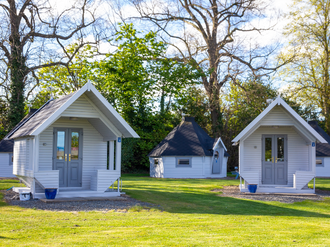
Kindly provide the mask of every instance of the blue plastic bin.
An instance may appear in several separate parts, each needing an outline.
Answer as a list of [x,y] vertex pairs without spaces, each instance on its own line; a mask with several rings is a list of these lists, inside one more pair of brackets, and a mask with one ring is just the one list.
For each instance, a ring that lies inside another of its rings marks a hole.
[[46,199],[55,199],[57,193],[57,189],[55,188],[47,188],[46,187],[45,192]]
[[257,188],[257,184],[248,184],[248,189],[250,193],[256,193]]

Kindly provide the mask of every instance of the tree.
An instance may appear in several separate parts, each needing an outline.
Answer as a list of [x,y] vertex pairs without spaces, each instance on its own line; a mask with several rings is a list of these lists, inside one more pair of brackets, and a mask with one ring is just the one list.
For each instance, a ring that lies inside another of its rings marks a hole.
[[246,77],[247,72],[252,74],[257,77],[260,77],[274,71],[279,65],[270,68],[268,64],[268,58],[275,48],[263,49],[257,43],[251,44],[244,39],[243,35],[247,33],[256,32],[260,32],[264,29],[254,26],[252,20],[262,19],[263,8],[260,1],[252,0],[216,0],[212,1],[196,0],[150,0],[132,1],[142,18],[142,19],[150,21],[156,26],[163,35],[164,39],[176,49],[177,60],[192,62],[202,73],[201,78],[208,97],[211,114],[213,135],[219,136],[222,122],[220,104],[220,89],[228,82],[238,83],[242,78]]
[[[30,91],[26,93],[27,85],[31,79],[30,77],[36,77],[35,71],[39,69],[56,65],[67,66],[81,47],[86,43],[84,30],[96,22],[94,14],[95,8],[92,1],[88,0],[78,0],[73,2],[71,7],[57,13],[62,6],[56,6],[55,1],[21,0],[1,0],[0,5],[0,48],[2,80],[1,85],[3,90],[8,92],[7,96],[9,100],[9,108],[8,119],[10,128],[17,124],[24,116],[24,107],[25,93],[29,96],[37,84],[30,86]],[[64,47],[65,43],[73,39],[77,40],[78,45],[72,55],[64,52],[59,55],[56,50]],[[49,62],[45,62],[51,57],[53,59]]]
[[224,115],[224,130],[221,137],[228,149],[229,156],[228,165],[233,171],[235,166],[238,166],[238,149],[232,145],[232,140],[263,111],[265,110],[268,105],[266,101],[268,99],[275,99],[279,94],[287,104],[288,104],[302,117],[306,120],[312,118],[317,119],[317,113],[311,108],[306,107],[285,96],[280,94],[277,89],[271,86],[271,84],[261,80],[255,80],[252,78],[240,83],[240,86],[233,84],[225,94],[222,103]]
[[287,65],[282,71],[283,76],[291,83],[289,89],[288,96],[294,100],[299,102],[308,108],[321,109],[322,114],[325,119],[325,127],[328,134],[330,134],[330,84],[329,80],[330,58],[330,0],[305,0],[301,1],[295,0],[291,6],[292,10],[289,15],[289,23],[286,28],[285,35],[289,38],[290,42],[286,49],[286,55],[281,59],[286,59],[286,57],[295,54],[293,62]]
[[[165,57],[167,46],[164,42],[158,41],[156,33],[150,32],[143,34],[136,31],[131,24],[123,24],[111,42],[118,48],[100,61],[89,61],[94,52],[91,47],[87,47],[76,54],[75,58],[67,68],[56,66],[44,68],[39,71],[38,75],[43,91],[39,92],[40,98],[50,95],[47,90],[49,86],[53,87],[55,96],[67,94],[80,88],[89,80],[93,81],[96,87],[102,94],[132,127],[140,135],[141,139],[123,139],[123,171],[135,169],[146,169],[149,165],[147,154],[167,135],[181,119],[173,113],[177,106],[176,100],[184,95],[184,89],[190,85],[198,82],[199,73],[189,64],[173,60]],[[67,47],[67,53],[73,52],[75,44]],[[38,96],[33,105],[39,105],[41,101]]]

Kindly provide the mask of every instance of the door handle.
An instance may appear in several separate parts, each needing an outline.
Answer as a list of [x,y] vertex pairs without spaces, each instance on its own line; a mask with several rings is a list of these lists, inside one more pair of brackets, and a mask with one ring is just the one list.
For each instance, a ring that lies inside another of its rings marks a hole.
[[71,161],[71,154],[69,154],[69,161]]
[[272,157],[272,164],[274,161],[274,157]]
[[65,156],[65,161],[67,161],[67,154],[63,155]]
[[275,163],[277,163],[277,156],[275,159]]

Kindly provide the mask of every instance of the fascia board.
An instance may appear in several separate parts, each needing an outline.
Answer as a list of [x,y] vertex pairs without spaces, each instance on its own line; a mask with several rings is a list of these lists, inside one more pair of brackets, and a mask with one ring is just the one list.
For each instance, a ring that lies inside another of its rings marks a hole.
[[275,100],[261,113],[245,128],[231,141],[235,143],[237,142],[250,131],[254,126],[258,124],[259,121],[271,110],[275,107],[278,103],[279,98],[278,98]]
[[111,105],[96,89],[93,85],[90,85],[90,91],[92,91],[97,97],[106,107],[110,112],[110,113],[116,117],[116,118],[120,123],[131,135],[130,137],[136,138],[140,138],[139,136],[119,114]]
[[35,130],[30,134],[32,135],[38,135],[42,132],[59,118],[62,113],[74,102],[87,90],[87,83],[79,90],[66,102],[56,111],[43,123]]

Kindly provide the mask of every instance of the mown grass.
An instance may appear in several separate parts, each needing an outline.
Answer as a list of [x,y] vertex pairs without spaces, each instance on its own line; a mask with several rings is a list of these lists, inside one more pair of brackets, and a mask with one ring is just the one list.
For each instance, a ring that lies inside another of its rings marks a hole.
[[123,180],[124,190],[134,198],[159,205],[162,211],[157,207],[149,209],[137,206],[125,213],[109,211],[99,212],[54,212],[20,208],[0,203],[0,246],[97,246],[241,246],[330,246],[330,197],[321,202],[306,201],[292,204],[285,204],[277,202],[264,202],[222,197],[216,196],[219,194],[210,190],[227,185],[237,185],[239,180],[195,179],[160,179],[132,176],[124,176]]
[[[316,183],[316,189],[326,190],[330,191],[330,179],[324,178],[316,178],[315,185]],[[313,188],[313,180],[308,184],[309,188]]]

